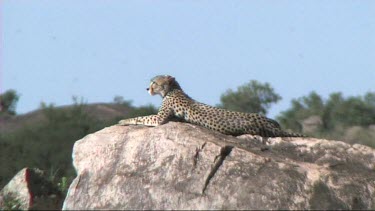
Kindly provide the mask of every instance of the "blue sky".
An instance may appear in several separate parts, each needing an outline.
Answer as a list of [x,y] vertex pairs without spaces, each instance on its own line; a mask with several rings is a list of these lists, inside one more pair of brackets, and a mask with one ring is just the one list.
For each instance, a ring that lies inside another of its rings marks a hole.
[[1,17],[0,92],[10,89],[16,89],[21,95],[17,109],[17,113],[25,113],[37,109],[42,101],[59,105],[72,104],[72,96],[83,97],[88,103],[99,102],[111,102],[117,94],[133,102],[135,106],[151,103],[159,107],[161,101],[160,97],[150,97],[145,89],[154,75],[169,74],[175,76],[185,91],[196,100],[212,105],[219,104],[221,94],[229,88],[233,89],[251,80],[269,83],[283,97],[282,101],[272,106],[269,116],[273,117],[290,106],[291,99],[306,95],[313,90],[327,98],[331,92],[342,91],[345,96],[354,95],[361,95],[368,91],[375,91],[375,1],[275,1],[165,1],[63,0],[59,1],[17,0],[12,1],[0,0]]

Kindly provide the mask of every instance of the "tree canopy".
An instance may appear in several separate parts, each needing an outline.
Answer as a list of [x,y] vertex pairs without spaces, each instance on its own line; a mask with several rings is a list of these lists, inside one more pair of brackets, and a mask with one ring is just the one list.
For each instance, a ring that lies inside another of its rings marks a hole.
[[236,91],[234,91],[231,89],[227,90],[224,94],[221,95],[221,104],[218,106],[224,108],[231,110],[243,112],[253,113],[257,113],[266,114],[271,105],[278,102],[281,98],[268,83],[261,83],[255,80],[252,80],[248,83],[238,87]]
[[11,115],[15,115],[16,113],[16,106],[19,99],[19,96],[15,90],[9,90],[4,93],[0,95],[0,115],[8,114]]
[[368,126],[375,123],[375,92],[369,92],[362,96],[351,96],[346,98],[339,92],[332,93],[327,100],[323,100],[321,96],[314,92],[312,92],[308,95],[297,99],[293,99],[291,108],[283,112],[278,117],[278,121],[284,126],[293,130],[300,131],[301,129],[301,121],[312,115],[320,116],[323,122],[323,126],[322,130],[328,131],[340,126],[346,127],[351,126]]

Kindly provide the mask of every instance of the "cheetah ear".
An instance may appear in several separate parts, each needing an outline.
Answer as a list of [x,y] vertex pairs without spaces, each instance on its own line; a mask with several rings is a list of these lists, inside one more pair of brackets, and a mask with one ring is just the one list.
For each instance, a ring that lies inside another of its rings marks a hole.
[[169,82],[174,82],[175,80],[175,78],[171,76],[170,77],[168,74],[167,79]]

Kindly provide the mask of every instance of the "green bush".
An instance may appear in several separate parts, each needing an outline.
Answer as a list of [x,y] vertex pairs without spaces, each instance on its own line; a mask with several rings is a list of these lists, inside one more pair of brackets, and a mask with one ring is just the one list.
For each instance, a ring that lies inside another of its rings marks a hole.
[[16,105],[19,99],[19,94],[14,90],[9,90],[4,93],[0,95],[0,116],[5,115],[14,115],[16,114],[15,109],[16,109]]
[[103,128],[105,124],[97,121],[89,117],[83,110],[83,104],[75,104],[72,108],[64,109],[58,109],[52,106],[45,106],[41,109],[46,117],[46,121],[40,124],[24,127],[13,133],[0,135],[1,150],[0,157],[1,163],[6,164],[4,169],[0,169],[0,186],[2,186],[16,173],[21,169],[25,167],[38,168],[46,170],[57,167],[60,169],[57,176],[74,176],[74,170],[72,167],[71,153],[74,142],[87,134]]
[[321,96],[314,92],[312,92],[307,96],[301,97],[297,99],[293,99],[291,108],[281,113],[277,118],[277,119],[284,128],[288,128],[298,132],[302,132],[302,122],[307,118],[314,115],[319,116],[322,121],[322,125],[320,129],[312,134],[307,134],[315,137],[341,140],[353,142],[350,137],[347,137],[347,131],[354,126],[362,127],[361,132],[356,134],[356,141],[354,142],[374,147],[375,145],[375,135],[368,127],[375,124],[375,92],[369,92],[362,96],[352,96],[345,98],[340,92],[332,93],[327,100],[323,100]]
[[221,103],[217,106],[227,109],[235,111],[253,113],[259,113],[266,114],[271,105],[281,100],[281,96],[274,92],[274,89],[267,83],[263,84],[257,81],[253,80],[248,83],[238,87],[236,92],[230,89],[225,92],[225,93],[221,95]]
[[72,165],[72,151],[74,143],[86,135],[111,125],[116,124],[119,119],[143,115],[155,114],[158,110],[151,105],[143,106],[137,108],[132,106],[130,101],[125,101],[121,105],[128,108],[129,112],[120,117],[107,121],[99,120],[92,117],[89,113],[85,112],[87,106],[82,100],[78,101],[77,98],[73,98],[75,105],[64,108],[57,108],[52,105],[41,104],[41,109],[47,120],[30,126],[26,126],[11,133],[0,134],[0,162],[4,164],[0,170],[0,188],[4,186],[19,170],[25,167],[37,168],[51,172],[51,181],[58,185],[60,184],[60,188],[65,189],[67,184],[70,184],[71,180],[75,177],[75,171]]

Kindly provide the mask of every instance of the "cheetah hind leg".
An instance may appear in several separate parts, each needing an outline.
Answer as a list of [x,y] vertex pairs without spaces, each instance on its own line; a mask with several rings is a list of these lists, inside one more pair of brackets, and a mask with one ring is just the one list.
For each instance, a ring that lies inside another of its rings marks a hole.
[[131,125],[139,125],[152,126],[156,126],[160,125],[160,119],[158,115],[150,115],[148,116],[138,117],[121,120],[119,121],[118,125],[122,126]]

